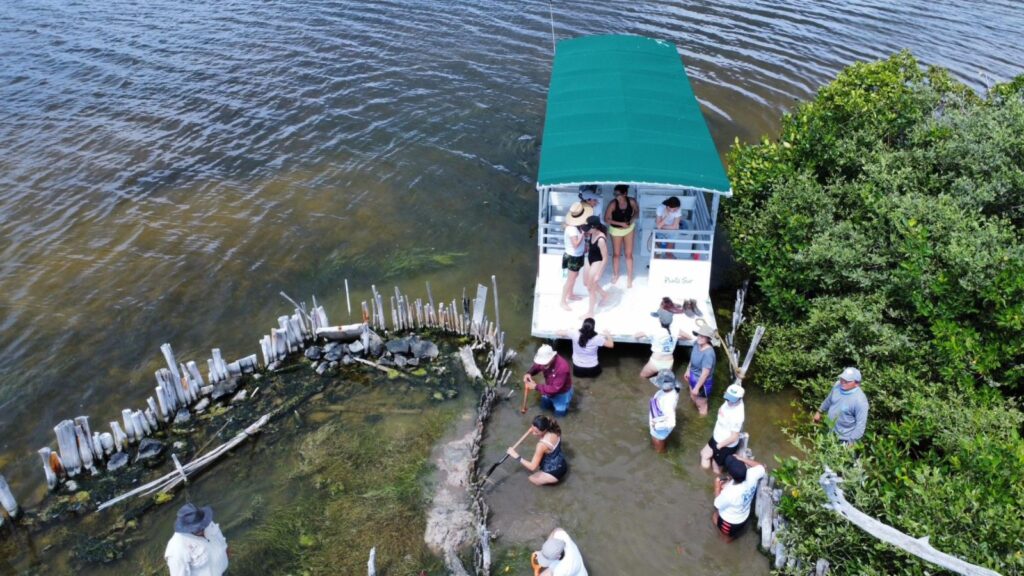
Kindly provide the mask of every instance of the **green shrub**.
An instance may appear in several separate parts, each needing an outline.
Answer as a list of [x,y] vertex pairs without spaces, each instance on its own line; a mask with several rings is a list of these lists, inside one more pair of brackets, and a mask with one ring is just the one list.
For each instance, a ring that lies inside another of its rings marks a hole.
[[983,99],[939,68],[924,69],[905,51],[881,62],[856,64],[843,71],[812,100],[785,116],[779,140],[732,147],[729,169],[736,198],[723,204],[735,255],[754,277],[753,315],[768,328],[754,377],[770,389],[791,386],[801,392],[807,413],[816,409],[845,365],[859,366],[872,407],[867,436],[853,450],[842,447],[826,429],[803,418],[789,430],[807,457],[785,461],[775,472],[786,493],[781,506],[790,523],[785,536],[792,552],[807,564],[826,557],[838,574],[933,574],[936,569],[877,541],[825,508],[818,478],[826,465],[844,477],[847,499],[862,510],[914,536],[928,535],[935,548],[1004,572],[1024,572],[1024,445],[1019,434],[1024,421],[1017,404],[1024,382],[1024,78],[995,87]]

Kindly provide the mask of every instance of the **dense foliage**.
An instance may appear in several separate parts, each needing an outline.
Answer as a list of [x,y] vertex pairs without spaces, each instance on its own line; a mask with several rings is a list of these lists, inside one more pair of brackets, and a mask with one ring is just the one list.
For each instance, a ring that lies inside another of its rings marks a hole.
[[782,509],[791,522],[786,539],[796,555],[811,566],[816,558],[829,558],[837,574],[925,574],[937,570],[871,538],[820,505],[825,500],[817,481],[825,464],[846,478],[845,494],[856,507],[913,536],[928,536],[935,548],[1005,573],[1024,573],[1024,447],[1019,400],[1024,384],[1024,76],[994,88],[982,98],[940,68],[923,69],[909,53],[900,53],[882,62],[855,64],[784,118],[780,138],[753,145],[735,144],[730,156],[730,175],[736,198],[723,204],[736,257],[755,279],[757,319],[768,326],[767,341],[756,363],[757,380],[769,387],[795,386],[809,411],[817,407],[845,365],[859,366],[872,409],[866,437],[853,450],[840,446],[823,425],[795,424],[791,433],[808,456],[786,462],[775,472],[786,488]]

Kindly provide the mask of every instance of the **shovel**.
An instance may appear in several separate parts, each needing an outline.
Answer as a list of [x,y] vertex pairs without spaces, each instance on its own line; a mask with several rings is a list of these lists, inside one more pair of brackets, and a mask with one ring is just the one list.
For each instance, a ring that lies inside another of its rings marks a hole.
[[[507,453],[500,460],[491,466],[483,477],[483,480],[487,480],[490,475],[502,464],[511,456]],[[512,447],[512,450],[516,448],[525,440],[532,430],[532,425]]]

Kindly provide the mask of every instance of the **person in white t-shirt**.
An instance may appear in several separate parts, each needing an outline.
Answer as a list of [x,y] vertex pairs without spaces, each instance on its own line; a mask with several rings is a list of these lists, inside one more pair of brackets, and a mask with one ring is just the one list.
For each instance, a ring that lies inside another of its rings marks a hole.
[[[658,230],[679,230],[681,227],[682,217],[681,202],[678,197],[672,196],[663,201],[662,204],[657,207],[656,212],[655,228]],[[674,249],[675,244],[671,242],[657,242],[656,247],[661,249],[668,250]],[[664,258],[674,259],[675,255],[671,253],[666,253]]]
[[551,533],[540,550],[535,552],[531,555],[531,563],[535,576],[588,576],[580,551],[568,534],[561,528],[555,528]]
[[191,503],[187,503],[179,509],[175,523],[175,532],[166,547],[165,557],[169,570],[170,576],[221,576],[227,569],[229,564],[226,540],[218,525],[214,521],[211,507],[198,507]]
[[765,466],[753,460],[733,455],[726,458],[724,466],[732,478],[727,482],[716,476],[714,489],[715,497],[714,503],[715,509],[712,518],[713,523],[727,541],[732,541],[741,534],[748,524],[752,503],[755,497],[759,481],[766,475]]
[[574,377],[580,377],[595,378],[600,375],[601,369],[598,356],[599,348],[614,348],[614,342],[610,333],[605,329],[600,335],[596,331],[596,324],[594,318],[585,318],[577,335],[571,335],[566,331],[559,330],[557,334],[562,337],[570,338],[573,346],[572,365]]
[[564,250],[562,262],[562,267],[567,273],[560,304],[562,309],[570,311],[569,301],[581,299],[574,295],[574,289],[580,271],[584,265],[585,237],[584,233],[580,228],[592,214],[592,208],[588,205],[578,202],[572,205],[566,215],[564,223],[565,227],[564,234]]
[[712,437],[700,453],[702,468],[707,469],[712,466],[715,474],[721,474],[720,466],[724,464],[725,458],[736,453],[739,448],[740,435],[745,418],[745,408],[742,400],[745,392],[739,384],[731,384],[724,395],[726,402],[719,408],[716,422]]
[[667,438],[676,425],[676,409],[679,395],[677,389],[678,383],[675,376],[671,370],[662,370],[650,381],[660,388],[649,401],[649,428],[653,446],[656,452],[663,454],[666,450]]

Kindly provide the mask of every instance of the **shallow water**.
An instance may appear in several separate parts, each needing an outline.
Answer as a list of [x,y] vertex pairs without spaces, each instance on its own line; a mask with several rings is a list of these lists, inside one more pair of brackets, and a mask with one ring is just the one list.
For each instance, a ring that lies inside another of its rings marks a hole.
[[[278,290],[306,300],[312,292],[326,302],[332,320],[347,321],[341,281],[348,277],[356,303],[367,296],[370,284],[420,286],[429,278],[435,294],[452,295],[497,273],[502,297],[502,319],[514,347],[530,349],[528,323],[534,259],[535,176],[551,52],[551,20],[557,37],[611,32],[645,34],[677,43],[721,152],[736,138],[751,140],[777,129],[779,115],[849,63],[909,48],[925,63],[944,65],[977,90],[1020,72],[1023,12],[1015,2],[669,2],[557,2],[517,2],[334,2],[287,0],[218,3],[16,0],[0,4],[0,432],[0,468],[24,504],[42,495],[36,448],[53,441],[52,426],[61,419],[88,413],[97,428],[151,393],[161,342],[172,342],[180,357],[202,359],[216,345],[231,359],[257,351],[257,339],[287,307]],[[635,404],[649,393],[632,378],[642,359],[636,351],[617,359],[621,375],[596,382],[569,437],[579,454],[607,454],[577,470],[615,479],[643,469],[691,495],[707,488],[706,478],[668,459],[647,458]],[[566,521],[587,526],[601,543],[602,565],[621,567],[615,558],[637,558],[642,539],[600,532],[612,515],[580,511]],[[257,493],[285,500],[270,462],[262,462],[256,479],[239,484],[231,496],[248,503]],[[535,505],[543,509],[606,501],[617,493],[609,487],[558,491]],[[682,511],[655,518],[650,533],[676,533],[676,517],[705,519],[706,498],[672,500]],[[774,438],[771,413],[786,414],[787,398],[762,399],[772,410],[751,410],[750,425],[764,438]],[[619,491],[630,493],[634,510],[653,494],[648,483],[622,480]],[[704,434],[687,418],[679,455],[691,453]],[[496,437],[520,426],[500,414]],[[770,453],[777,440],[754,440],[755,453]],[[711,561],[688,563],[682,570],[712,572]],[[203,495],[220,500],[220,484],[210,479]],[[515,520],[496,503],[499,522]],[[653,566],[670,566],[668,557],[651,557]],[[152,542],[147,553],[158,557],[162,542]],[[622,522],[643,524],[639,511]]]

